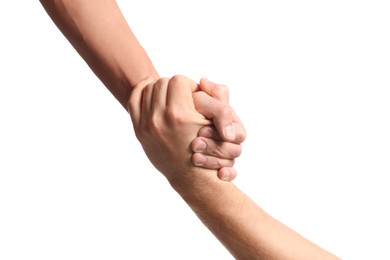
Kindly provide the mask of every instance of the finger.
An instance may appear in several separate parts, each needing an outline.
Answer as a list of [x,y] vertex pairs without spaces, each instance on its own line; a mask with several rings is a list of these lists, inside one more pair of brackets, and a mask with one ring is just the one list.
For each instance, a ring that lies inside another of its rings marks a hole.
[[167,95],[167,106],[175,105],[179,104],[183,104],[187,106],[189,105],[193,107],[192,92],[194,92],[197,88],[198,90],[198,84],[195,82],[186,77],[178,75],[176,75],[169,80],[169,83]]
[[235,179],[237,175],[237,173],[234,167],[223,167],[218,170],[218,174],[217,174],[219,179],[226,181],[231,181]]
[[238,143],[242,143],[246,138],[246,132],[245,128],[243,124],[233,109],[232,108],[233,116],[233,123],[236,135],[236,138],[234,142]]
[[202,91],[197,92],[193,93],[193,98],[196,110],[207,118],[214,121],[213,122],[215,126],[223,140],[227,141],[231,141],[235,140],[236,136],[233,122],[234,118],[234,114],[232,109],[227,105],[216,99],[210,96],[206,93]]
[[198,133],[198,136],[202,137],[209,138],[213,139],[217,141],[222,141],[222,139],[217,130],[214,126],[205,126],[201,128]]
[[197,152],[206,155],[220,158],[221,159],[227,159],[232,160],[240,156],[242,149],[240,144],[231,143],[227,142],[221,142],[208,138],[200,137],[196,137],[191,143],[191,148],[193,152]]
[[143,90],[141,101],[142,102],[141,107],[142,111],[141,112],[141,118],[140,123],[146,123],[145,120],[145,119],[149,119],[152,111],[153,100],[152,100],[154,84],[148,84]]
[[234,160],[223,159],[211,156],[205,155],[201,153],[193,153],[192,157],[192,161],[195,166],[198,166],[209,169],[219,169],[222,167],[232,167],[234,164]]
[[[229,88],[224,85],[217,84],[212,82],[205,78],[201,78],[199,86],[199,89],[204,92],[225,104],[228,104],[229,100]],[[234,142],[238,143],[242,143],[245,140],[246,136],[246,132],[244,127],[238,116],[236,114],[232,108],[233,116],[233,128],[235,132],[236,136]],[[219,131],[222,129],[218,129]],[[225,140],[228,141],[230,140]]]
[[153,93],[152,98],[153,101],[151,105],[153,109],[154,110],[152,111],[165,109],[166,105],[167,93],[169,79],[167,78],[160,78],[154,85]]
[[235,138],[233,142],[239,144],[240,144],[244,142],[246,138],[246,131],[242,123],[240,122],[235,122],[237,121],[233,122],[234,130],[235,128],[235,134],[236,132]]
[[138,125],[141,117],[142,105],[142,97],[143,89],[154,81],[153,77],[149,76],[140,82],[139,82],[132,91],[127,104],[127,109],[131,117],[133,124],[134,125]]
[[[219,134],[217,129],[215,127],[211,126],[204,126],[199,130],[198,135],[199,136],[213,139],[217,141],[221,141],[223,140]],[[237,144],[241,144],[245,139],[246,137],[246,131],[242,124],[241,123],[233,122],[234,127],[236,135],[236,137],[232,142]]]
[[[186,121],[190,120],[194,123],[196,123],[202,126],[211,124],[212,123],[196,110],[192,96],[192,93],[198,89],[198,84],[192,80],[188,78],[183,76],[178,75],[173,77],[169,80],[167,94],[167,109],[169,118],[174,119],[176,121]],[[188,119],[188,112],[193,114]]]
[[142,104],[145,104],[144,113],[141,119],[141,123],[145,130],[153,132],[152,133],[159,130],[163,124],[164,117],[161,115],[164,113],[166,106],[166,100],[168,84],[169,79],[165,78],[161,78],[153,84],[151,84],[144,89],[144,94],[145,102]]
[[200,90],[205,92],[209,95],[215,98],[225,104],[229,104],[229,91],[227,86],[219,84],[214,83],[203,77],[200,81],[199,88]]

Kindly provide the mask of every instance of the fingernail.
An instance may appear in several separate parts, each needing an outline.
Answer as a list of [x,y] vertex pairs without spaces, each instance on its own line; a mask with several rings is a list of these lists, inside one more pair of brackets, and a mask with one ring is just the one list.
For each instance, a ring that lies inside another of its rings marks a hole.
[[229,138],[233,138],[235,133],[234,130],[234,129],[233,125],[229,125],[225,127],[225,136]]
[[195,148],[195,152],[200,152],[204,151],[207,147],[207,144],[202,140],[200,140],[196,143]]
[[194,162],[195,165],[198,166],[203,166],[206,162],[206,157],[200,154],[198,155],[200,156],[197,156],[195,161]]
[[201,131],[203,132],[201,132],[201,136],[208,138],[212,138],[213,134],[213,132],[212,128],[208,127],[205,128],[204,127]]
[[220,174],[220,179],[225,181],[230,180],[230,171],[228,170],[223,170],[225,171],[221,171]]

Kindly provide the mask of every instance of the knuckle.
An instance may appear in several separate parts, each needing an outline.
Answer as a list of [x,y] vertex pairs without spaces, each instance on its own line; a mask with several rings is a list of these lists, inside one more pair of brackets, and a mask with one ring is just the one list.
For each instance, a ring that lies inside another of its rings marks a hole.
[[154,115],[150,118],[148,126],[150,133],[157,133],[161,128],[162,130],[162,125],[161,118],[158,116]]
[[152,91],[153,91],[154,85],[150,84],[148,85],[144,88],[144,93],[148,93]]
[[237,145],[233,152],[232,151],[232,156],[235,157],[235,158],[240,156],[242,152],[242,148],[241,145]]
[[188,119],[187,118],[184,114],[182,110],[177,107],[173,106],[167,109],[165,116],[167,121],[171,123],[172,124],[177,124],[181,125],[186,123]]
[[232,111],[228,105],[223,104],[218,108],[217,113],[222,117],[232,117],[233,115]]
[[205,126],[203,127],[199,130],[199,131],[198,135],[206,138],[212,138],[214,136],[218,136],[217,132],[213,127],[209,126]]
[[222,147],[215,146],[217,147],[213,147],[211,153],[212,154],[217,157],[222,157],[224,156],[224,152],[222,148]]
[[166,85],[168,81],[169,83],[169,79],[167,78],[159,78],[155,83],[154,85],[157,87],[162,87],[165,83]]
[[215,85],[217,86],[213,87],[213,92],[214,92],[213,94],[217,96],[220,96],[225,97],[229,96],[229,88],[227,86],[223,85]]
[[229,160],[225,159],[217,159],[216,158],[214,167],[217,169],[224,167],[230,167],[234,165],[234,159]]
[[236,133],[236,137],[237,141],[241,143],[242,142],[246,139],[247,136],[245,128],[242,128],[241,131],[237,131]]
[[181,75],[174,75],[169,81],[170,84],[179,84],[185,80],[185,77]]
[[200,166],[204,166],[207,161],[207,157],[204,156],[198,153],[193,153],[193,155],[191,157],[192,163],[195,165]]
[[207,161],[207,168],[215,169],[219,169],[223,167],[230,167],[234,165],[235,160],[233,159],[230,160],[218,158],[219,157],[209,157]]
[[209,148],[210,146],[210,153],[214,156],[219,158],[232,159],[236,158],[240,156],[242,152],[242,148],[240,144],[234,144],[221,142],[220,144],[214,145],[212,141],[207,147]]
[[210,167],[215,168],[213,169],[218,169],[222,167],[220,161],[216,158],[212,159],[214,160],[209,160],[210,162]]

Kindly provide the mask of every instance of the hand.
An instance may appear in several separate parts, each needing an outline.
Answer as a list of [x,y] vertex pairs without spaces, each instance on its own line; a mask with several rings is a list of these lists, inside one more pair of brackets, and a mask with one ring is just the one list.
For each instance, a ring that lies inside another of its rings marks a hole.
[[156,81],[149,77],[139,83],[133,90],[128,102],[128,110],[131,116],[135,133],[149,159],[158,170],[164,174],[168,181],[185,181],[193,177],[195,173],[207,170],[192,165],[191,160],[192,152],[190,148],[190,142],[196,138],[201,127],[212,124],[212,122],[196,111],[193,99],[192,94],[198,87],[197,83],[183,76],[176,76],[170,79],[166,78],[162,78]]
[[194,153],[192,159],[193,163],[198,166],[213,169],[218,169],[218,177],[223,180],[230,181],[236,177],[236,170],[232,167],[234,164],[234,159],[238,157],[241,153],[241,143],[246,139],[246,132],[244,127],[240,120],[234,111],[229,105],[229,98],[228,89],[226,86],[213,83],[204,78],[200,82],[199,86],[201,91],[195,92],[193,95],[195,106],[198,111],[209,119],[213,120],[214,126],[208,126],[202,127],[198,134],[200,136],[193,140],[191,146]]

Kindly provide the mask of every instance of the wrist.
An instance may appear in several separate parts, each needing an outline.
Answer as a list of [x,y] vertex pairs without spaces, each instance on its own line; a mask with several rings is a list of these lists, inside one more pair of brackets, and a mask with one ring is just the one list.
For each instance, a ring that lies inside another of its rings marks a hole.
[[172,178],[168,179],[169,182],[172,187],[188,204],[192,204],[201,201],[205,198],[209,197],[214,191],[217,184],[223,181],[218,179],[217,170],[212,170],[194,166],[192,170],[188,172],[184,175],[182,174]]

